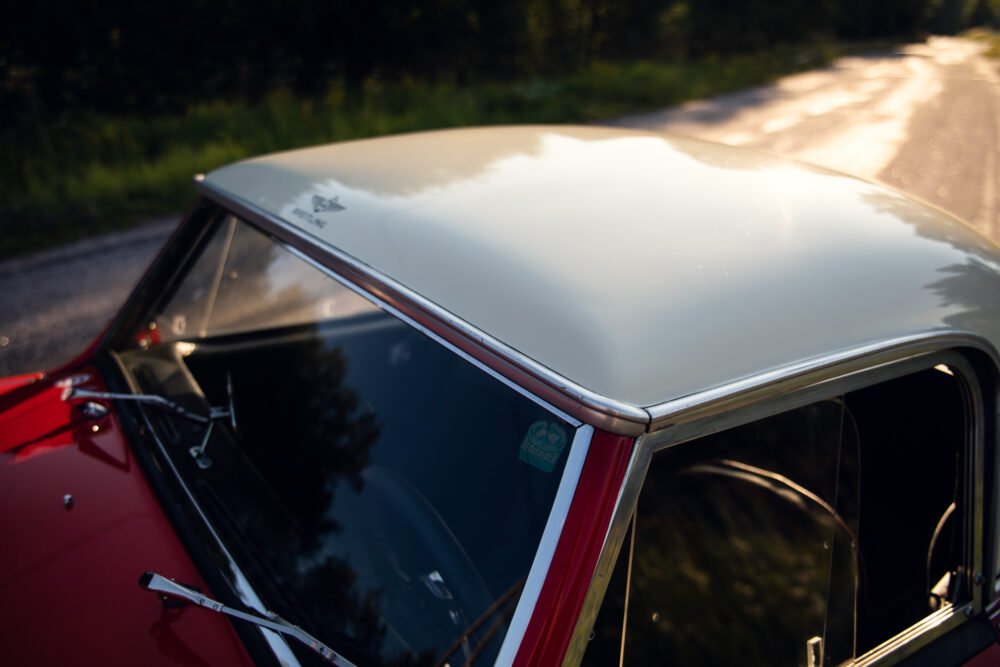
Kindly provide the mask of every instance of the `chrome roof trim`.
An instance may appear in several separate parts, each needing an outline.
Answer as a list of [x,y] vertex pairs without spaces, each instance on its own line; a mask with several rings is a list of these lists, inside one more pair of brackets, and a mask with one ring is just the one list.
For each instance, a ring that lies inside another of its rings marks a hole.
[[281,219],[205,181],[195,181],[196,187],[200,194],[252,222],[281,240],[290,242],[307,256],[334,271],[363,290],[483,364],[515,382],[531,393],[580,420],[612,433],[634,436],[644,432],[650,422],[650,415],[645,409],[607,398],[580,386],[496,339],[370,266],[332,246],[324,244]]
[[949,331],[932,331],[873,343],[785,366],[715,388],[646,408],[652,418],[649,428],[650,433],[672,426],[732,411],[774,396],[799,392],[834,379],[924,354],[954,348],[971,348],[987,354],[999,368],[1000,355],[989,341],[972,333]]
[[358,287],[337,273],[295,247],[283,243],[284,248],[293,255],[339,283],[392,315],[397,319],[414,328],[515,392],[549,411],[575,428],[581,427],[583,422],[525,389],[478,360],[474,357],[425,327],[391,305],[384,302]]

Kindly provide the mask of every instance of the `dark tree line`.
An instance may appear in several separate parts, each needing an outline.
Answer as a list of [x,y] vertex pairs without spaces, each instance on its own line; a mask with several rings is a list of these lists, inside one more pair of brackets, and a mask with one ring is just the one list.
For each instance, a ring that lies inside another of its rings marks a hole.
[[254,98],[280,86],[305,95],[322,93],[335,80],[350,88],[375,78],[467,81],[541,75],[573,71],[597,59],[640,58],[678,59],[753,51],[781,42],[806,42],[819,37],[850,39],[906,38],[927,30],[954,31],[976,21],[997,20],[1000,0],[504,0],[262,0],[253,3],[236,0],[45,0],[8,6],[0,23],[0,110],[46,116],[76,110],[115,112],[170,111],[193,101],[236,96]]

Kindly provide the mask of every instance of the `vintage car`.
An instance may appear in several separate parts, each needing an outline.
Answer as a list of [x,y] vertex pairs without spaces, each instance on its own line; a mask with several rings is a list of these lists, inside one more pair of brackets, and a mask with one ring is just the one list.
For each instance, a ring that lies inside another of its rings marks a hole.
[[686,139],[600,128],[522,127],[424,133],[299,150],[233,164],[196,180],[200,198],[108,329],[76,362],[50,373],[4,379],[0,385],[0,663],[12,665],[680,665],[999,664],[1000,566],[998,423],[1000,260],[996,246],[941,212],[870,183],[779,159]]

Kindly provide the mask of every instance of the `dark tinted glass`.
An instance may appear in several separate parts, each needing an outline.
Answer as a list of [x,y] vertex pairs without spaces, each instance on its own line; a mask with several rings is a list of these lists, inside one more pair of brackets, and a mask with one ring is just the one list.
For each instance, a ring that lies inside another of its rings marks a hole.
[[[165,394],[193,408],[234,405],[237,428],[224,421],[214,428],[201,467],[188,452],[204,433],[182,420],[160,414],[160,430],[173,444],[176,463],[266,603],[361,664],[490,663],[496,656],[543,532],[574,433],[570,425],[416,330],[326,278],[256,232],[239,225],[229,252],[254,250],[222,260],[224,278],[198,303],[215,302],[207,321],[232,334],[213,336],[213,325],[202,336],[151,345],[121,355],[145,390]],[[298,289],[284,272],[308,273],[308,289]],[[180,298],[162,311],[184,307]],[[218,274],[194,270],[190,276]]]
[[968,564],[972,561],[969,540],[971,493],[965,472],[969,434],[967,408],[958,380],[943,366],[847,394],[845,402],[861,436],[861,497],[859,537],[866,568],[865,590],[858,609],[858,655],[868,650],[926,617],[930,611],[969,600],[970,590]]
[[[827,594],[832,583],[853,592],[853,559],[849,526],[835,507],[850,500],[837,498],[837,475],[843,415],[841,403],[830,401],[701,440],[654,457],[639,500],[634,533],[626,543],[618,567],[628,569],[627,551],[633,550],[624,654],[625,664],[762,664],[795,665],[802,663],[808,641],[827,632]],[[622,574],[618,571],[605,605],[622,611],[604,610],[585,664],[616,664],[625,600],[621,586]],[[846,571],[831,578],[834,561]]]
[[664,450],[653,457],[633,521],[614,572],[583,664],[593,665],[643,665],[808,664],[808,656],[831,666],[861,655],[937,610],[968,600],[968,536],[962,516],[969,499],[964,471],[966,421],[961,388],[948,368],[928,370]]

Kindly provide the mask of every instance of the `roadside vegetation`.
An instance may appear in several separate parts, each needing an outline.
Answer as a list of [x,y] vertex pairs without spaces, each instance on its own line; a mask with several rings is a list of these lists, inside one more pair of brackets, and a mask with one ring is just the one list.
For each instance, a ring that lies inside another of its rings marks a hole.
[[403,81],[389,84],[370,79],[357,92],[348,92],[343,84],[332,86],[323,96],[299,97],[286,90],[275,90],[253,104],[238,100],[194,104],[182,113],[153,116],[92,114],[57,123],[36,123],[9,140],[0,171],[0,218],[7,230],[0,236],[0,257],[10,256],[96,232],[113,230],[154,215],[174,212],[193,199],[192,175],[245,157],[314,144],[427,129],[488,124],[557,123],[594,121],[760,84],[786,73],[827,64],[837,52],[831,45],[780,47],[762,53],[705,59],[696,63],[670,64],[642,61],[623,63],[598,62],[573,75],[468,86]]
[[987,57],[1000,58],[1000,32],[985,28],[978,28],[967,31],[964,36],[988,43],[987,49],[984,53]]
[[250,4],[236,0],[107,0],[97,12],[91,2],[63,3],[56,13],[45,3],[21,4],[12,20],[0,22],[0,259],[128,225],[153,216],[178,212],[193,199],[192,175],[249,156],[314,144],[393,133],[467,125],[589,122],[763,84],[781,75],[830,63],[842,43],[899,41],[916,38],[926,30],[949,32],[1000,18],[1000,0],[599,0],[342,0],[262,0]]

